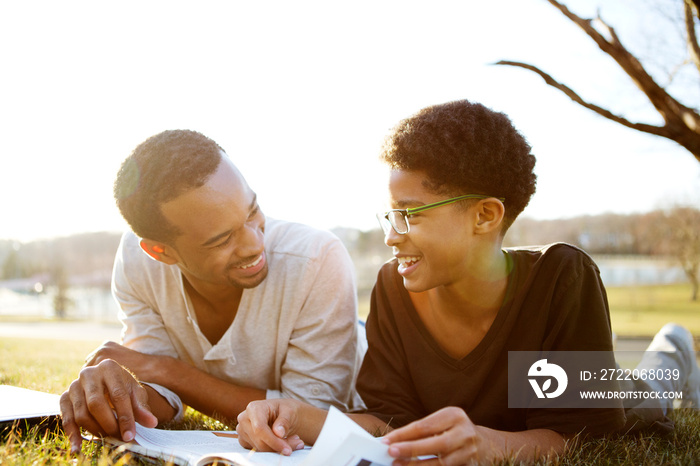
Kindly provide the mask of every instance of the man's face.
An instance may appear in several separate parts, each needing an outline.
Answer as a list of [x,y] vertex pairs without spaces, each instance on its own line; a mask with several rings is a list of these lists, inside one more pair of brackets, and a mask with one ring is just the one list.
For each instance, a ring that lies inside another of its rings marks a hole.
[[178,265],[189,280],[195,280],[212,285],[252,288],[260,284],[267,275],[268,267],[264,249],[264,236],[265,218],[256,201],[256,194],[252,191],[239,171],[226,156],[222,156],[220,164],[204,185],[183,194],[161,206],[164,216],[182,232],[172,246],[175,252]]

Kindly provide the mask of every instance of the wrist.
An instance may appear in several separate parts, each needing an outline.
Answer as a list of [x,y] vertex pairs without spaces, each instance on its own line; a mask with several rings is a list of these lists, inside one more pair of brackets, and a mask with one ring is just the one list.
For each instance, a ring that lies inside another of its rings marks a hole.
[[168,388],[168,380],[172,380],[172,374],[176,373],[177,368],[173,364],[178,360],[167,356],[149,355],[146,373],[146,377],[141,380],[157,384]]
[[490,459],[504,458],[509,457],[512,453],[512,445],[509,449],[507,439],[506,441],[507,432],[499,431],[480,425],[475,425],[474,427],[478,439],[480,439],[480,448],[486,455]]

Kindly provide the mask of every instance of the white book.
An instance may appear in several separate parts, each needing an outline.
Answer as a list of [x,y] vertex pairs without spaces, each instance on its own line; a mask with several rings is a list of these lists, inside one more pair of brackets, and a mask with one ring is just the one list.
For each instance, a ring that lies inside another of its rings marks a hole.
[[388,447],[335,408],[331,408],[315,446],[296,451],[289,456],[245,449],[239,444],[237,433],[230,431],[216,431],[186,430],[178,431],[146,428],[137,424],[134,442],[125,443],[112,438],[104,439],[121,450],[149,457],[161,459],[180,465],[204,466],[210,464],[245,466],[286,466],[290,465],[311,466],[378,466],[391,465],[393,460],[387,453]]
[[6,385],[0,385],[0,422],[4,422],[22,419],[28,419],[50,417],[60,415],[60,408],[59,404],[60,396],[43,392],[12,386]]

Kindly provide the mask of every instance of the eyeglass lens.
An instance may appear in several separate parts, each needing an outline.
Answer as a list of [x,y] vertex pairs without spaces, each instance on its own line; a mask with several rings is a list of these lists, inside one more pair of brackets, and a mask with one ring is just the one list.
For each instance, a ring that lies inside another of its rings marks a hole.
[[406,217],[403,212],[399,211],[390,211],[388,214],[388,219],[392,226],[398,233],[403,234],[408,232],[408,226]]

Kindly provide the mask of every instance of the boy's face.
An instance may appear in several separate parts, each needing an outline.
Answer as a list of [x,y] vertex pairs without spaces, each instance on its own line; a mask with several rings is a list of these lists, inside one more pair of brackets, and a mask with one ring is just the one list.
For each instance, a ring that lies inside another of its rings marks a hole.
[[[474,245],[474,235],[471,226],[474,220],[473,207],[466,208],[462,203],[454,203],[409,216],[410,232],[402,235],[391,229],[385,237],[385,243],[393,249],[394,256],[399,260],[398,272],[402,276],[405,288],[413,292],[421,292],[440,286],[447,286],[456,284],[470,273],[473,258],[470,252]],[[427,178],[421,172],[398,170],[393,170],[390,175],[389,186],[391,209],[403,209],[425,205],[444,200],[451,196],[437,194],[425,187],[423,183]]]
[[238,170],[225,155],[215,173],[200,187],[187,192],[162,205],[163,212],[167,219],[183,233],[173,243],[178,265],[189,278],[216,285],[250,288],[257,286],[266,277],[268,269],[264,248],[264,236],[265,218],[257,203],[256,196]]

